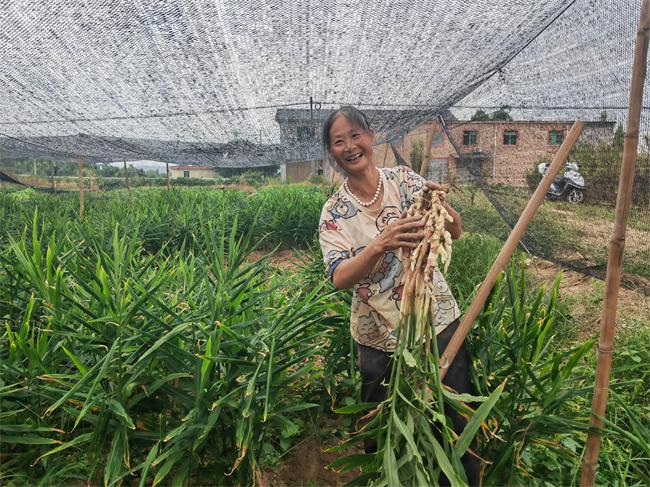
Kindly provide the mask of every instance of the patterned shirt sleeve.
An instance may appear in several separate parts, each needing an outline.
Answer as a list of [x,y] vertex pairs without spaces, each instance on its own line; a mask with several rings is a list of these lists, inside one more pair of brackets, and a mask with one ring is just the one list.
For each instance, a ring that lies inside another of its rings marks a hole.
[[326,268],[327,277],[332,281],[334,272],[341,263],[353,255],[353,247],[352,240],[344,229],[337,223],[337,219],[331,212],[324,208],[321,214],[318,233],[319,233],[319,240]]

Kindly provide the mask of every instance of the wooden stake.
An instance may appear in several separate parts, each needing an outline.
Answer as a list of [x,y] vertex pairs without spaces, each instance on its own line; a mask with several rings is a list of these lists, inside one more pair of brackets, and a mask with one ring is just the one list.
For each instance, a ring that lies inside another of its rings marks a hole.
[[168,191],[171,187],[170,176],[169,164],[170,163],[166,162],[166,168],[167,186]]
[[609,242],[608,259],[601,324],[591,422],[593,426],[588,435],[580,482],[581,487],[589,487],[594,485],[597,470],[603,423],[601,419],[605,416],[608,394],[615,332],[617,305],[621,276],[627,222],[631,200],[638,146],[640,118],[647,64],[650,23],[650,0],[644,0],[641,9],[640,25],[637,33],[626,130],[613,233]]
[[426,174],[426,170],[428,169],[431,153],[433,138],[435,134],[436,126],[436,120],[434,120],[431,125],[431,129],[426,132],[424,153],[423,154],[423,158],[420,170],[420,176],[424,176]]
[[125,178],[129,197],[131,197],[131,187],[128,172],[126,161],[126,159],[123,159],[124,171]]
[[440,356],[441,378],[443,378],[463,343],[476,318],[480,313],[496,281],[498,276],[505,267],[527,229],[529,224],[545,197],[555,177],[561,168],[584,128],[584,122],[576,121],[558,151],[555,155],[551,164],[515,225],[482,284],[443,354]]
[[84,211],[84,204],[83,171],[83,159],[79,158],[78,161],[78,176],[79,198],[79,204],[80,202],[79,211],[79,219],[83,221]]

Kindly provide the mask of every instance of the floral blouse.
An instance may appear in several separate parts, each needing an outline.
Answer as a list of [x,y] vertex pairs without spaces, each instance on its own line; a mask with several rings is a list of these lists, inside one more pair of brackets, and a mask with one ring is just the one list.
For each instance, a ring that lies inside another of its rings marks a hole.
[[[425,180],[406,165],[393,168],[380,168],[384,186],[383,202],[379,210],[372,211],[357,204],[343,186],[327,201],[322,210],[319,227],[319,239],[325,262],[327,275],[331,280],[336,267],[345,260],[359,253],[382,232],[387,225],[396,220],[415,200],[417,192],[421,190]],[[402,248],[395,251],[387,251],[368,277],[355,285],[351,306],[351,335],[357,343],[388,352],[394,351],[397,339],[395,330],[399,323],[403,273]],[[441,272],[435,268],[433,279],[436,299],[432,304],[437,307],[435,333],[439,333],[460,316],[457,304]]]

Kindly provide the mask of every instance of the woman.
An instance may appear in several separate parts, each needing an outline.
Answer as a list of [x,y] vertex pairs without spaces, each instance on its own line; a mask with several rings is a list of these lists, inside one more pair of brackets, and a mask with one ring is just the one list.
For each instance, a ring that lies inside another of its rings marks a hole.
[[[354,288],[351,310],[351,334],[357,345],[357,362],[362,378],[361,401],[366,402],[381,402],[386,396],[386,382],[390,379],[392,354],[396,345],[396,329],[399,323],[403,270],[402,249],[414,249],[423,236],[423,223],[416,217],[404,217],[406,210],[414,202],[419,191],[441,189],[436,183],[425,180],[406,166],[377,169],[373,157],[374,133],[365,115],[354,107],[345,106],[330,113],[323,123],[322,140],[333,161],[346,175],[346,181],[326,203],[322,211],[319,227],[319,237],[328,276],[337,289]],[[458,325],[459,308],[440,270],[435,269],[433,279],[436,298],[436,333],[440,354],[444,350]],[[443,382],[460,393],[472,392],[469,371],[470,361],[463,345]],[[467,454],[463,460],[470,485],[479,485],[478,463]],[[461,217],[454,209],[446,205],[447,210],[454,220],[445,227],[455,240],[461,235]],[[466,422],[461,416],[449,410],[456,432],[462,431]],[[366,445],[366,451],[376,451],[376,445]]]

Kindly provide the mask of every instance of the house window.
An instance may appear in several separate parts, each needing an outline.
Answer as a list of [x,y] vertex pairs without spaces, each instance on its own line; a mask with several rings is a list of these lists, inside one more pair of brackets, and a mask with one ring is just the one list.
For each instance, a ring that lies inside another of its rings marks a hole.
[[564,131],[560,130],[550,130],[549,135],[549,144],[552,145],[560,145],[563,143],[564,137]]
[[503,134],[503,144],[506,145],[517,145],[517,140],[518,132],[516,131],[510,130],[506,130]]
[[463,145],[468,146],[477,144],[477,131],[473,130],[468,130],[470,131],[464,131],[463,134]]
[[184,170],[183,173],[183,177],[185,178],[189,178],[190,176],[190,171],[188,170]]
[[297,130],[297,138],[298,142],[305,141],[306,141],[312,138],[311,137],[312,132],[310,127],[298,127]]
[[443,139],[442,135],[442,130],[436,130],[433,137],[432,141],[432,145],[437,147],[438,146],[442,145]]

